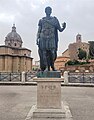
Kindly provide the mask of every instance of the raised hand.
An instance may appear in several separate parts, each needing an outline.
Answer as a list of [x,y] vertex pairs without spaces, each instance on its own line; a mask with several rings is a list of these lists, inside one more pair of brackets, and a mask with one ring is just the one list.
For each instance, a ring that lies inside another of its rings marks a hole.
[[63,23],[62,24],[63,29],[67,28],[66,27],[66,23],[65,22]]

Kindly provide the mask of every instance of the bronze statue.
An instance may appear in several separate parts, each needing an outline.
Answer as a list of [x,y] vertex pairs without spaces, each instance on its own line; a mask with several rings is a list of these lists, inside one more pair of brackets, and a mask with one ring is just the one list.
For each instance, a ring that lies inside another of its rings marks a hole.
[[46,7],[45,9],[46,17],[43,17],[43,18],[39,20],[39,22],[38,27],[39,25],[37,36],[37,42],[36,40],[39,49],[38,49],[40,60],[40,67],[42,71],[46,70],[50,71],[50,66],[54,72],[55,70],[54,63],[57,57],[58,40],[58,29],[61,33],[66,27],[66,25],[65,21],[62,25],[62,29],[60,26],[58,19],[55,17],[50,16],[52,12],[52,8],[50,7]]

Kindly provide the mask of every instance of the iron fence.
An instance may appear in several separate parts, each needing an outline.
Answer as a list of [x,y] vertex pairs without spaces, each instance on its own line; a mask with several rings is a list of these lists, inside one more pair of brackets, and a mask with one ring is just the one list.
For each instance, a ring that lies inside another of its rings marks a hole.
[[21,81],[21,73],[13,73],[4,72],[0,73],[0,81]]
[[94,73],[78,73],[74,72],[76,73],[69,73],[68,76],[68,81],[72,83],[94,83]]
[[27,82],[32,81],[33,81],[33,77],[37,76],[36,75],[36,72],[32,71],[34,72],[26,72],[25,75],[25,81],[29,81]]

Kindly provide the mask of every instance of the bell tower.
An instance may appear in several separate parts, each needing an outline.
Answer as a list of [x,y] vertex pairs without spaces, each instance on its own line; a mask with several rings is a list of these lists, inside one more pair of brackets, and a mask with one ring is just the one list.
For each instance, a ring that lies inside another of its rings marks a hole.
[[77,34],[76,37],[76,43],[78,43],[82,42],[82,38],[80,34]]

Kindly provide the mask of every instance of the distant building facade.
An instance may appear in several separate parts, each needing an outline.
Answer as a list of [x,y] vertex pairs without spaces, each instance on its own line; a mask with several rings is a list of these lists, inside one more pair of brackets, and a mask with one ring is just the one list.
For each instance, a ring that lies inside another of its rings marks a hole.
[[23,43],[21,38],[19,34],[16,32],[16,28],[15,25],[13,25],[12,30],[6,37],[5,40],[5,45],[1,45],[0,48],[0,72],[20,72],[24,71],[26,72],[31,71],[32,67],[32,62],[33,58],[31,56],[31,50],[22,47],[22,43]]
[[68,49],[65,50],[62,54],[62,56],[58,56],[55,62],[55,65],[56,69],[60,70],[65,68],[65,63],[70,60],[75,60],[73,59],[78,60],[78,53],[79,53],[78,49],[80,48],[85,51],[86,51],[87,55],[88,58],[89,50],[89,44],[84,42],[82,42],[82,38],[80,34],[77,34],[76,38],[76,42],[69,44]]
[[78,58],[79,48],[80,48],[85,51],[86,51],[87,55],[88,58],[89,52],[89,44],[84,42],[82,42],[82,39],[80,34],[79,33],[76,37],[76,42],[74,43],[69,44],[68,48],[70,59],[72,60],[76,59],[74,60],[78,60]]
[[70,58],[66,56],[67,57],[62,56],[58,56],[55,62],[55,68],[58,70],[64,70],[65,64],[66,62],[70,60]]
[[39,70],[40,68],[40,61],[35,61],[35,64],[33,66],[33,70]]

